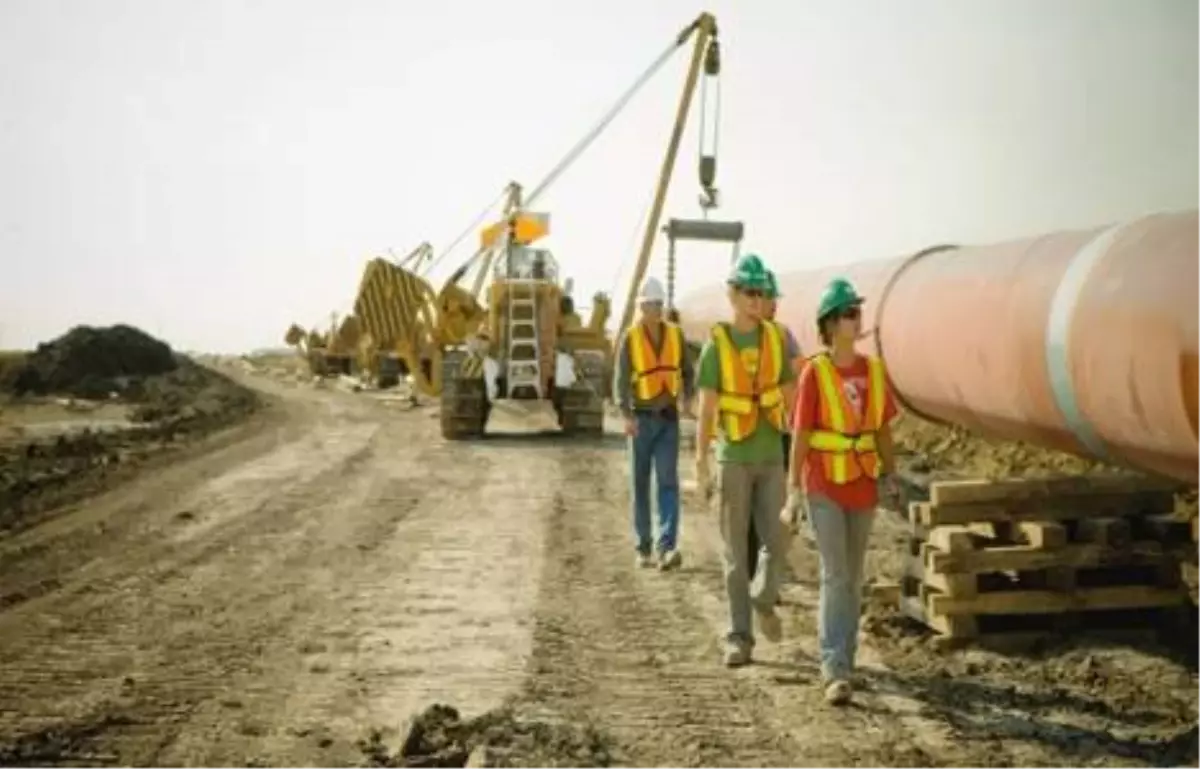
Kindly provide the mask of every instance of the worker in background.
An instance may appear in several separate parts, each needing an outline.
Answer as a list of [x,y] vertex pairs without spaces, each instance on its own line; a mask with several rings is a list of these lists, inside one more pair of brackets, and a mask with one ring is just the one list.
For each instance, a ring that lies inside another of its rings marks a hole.
[[864,300],[847,280],[833,279],[820,298],[815,320],[825,350],[811,358],[800,375],[798,399],[793,418],[794,447],[790,464],[788,501],[781,515],[781,522],[794,530],[800,509],[805,503],[820,558],[819,643],[821,666],[827,701],[838,706],[849,702],[852,693],[850,680],[856,657],[864,563],[872,523],[881,488],[889,495],[895,494],[893,446],[889,425],[896,415],[896,407],[888,386],[882,362],[877,357],[861,355],[854,346],[861,333],[861,307]]
[[[727,282],[733,320],[716,325],[700,357],[698,381],[700,404],[696,464],[697,482],[706,490],[710,483],[709,452],[716,433],[720,481],[720,520],[726,588],[731,620],[724,651],[725,664],[732,667],[749,663],[755,639],[751,623],[751,612],[757,617],[758,630],[768,641],[778,641],[782,635],[781,621],[774,611],[785,548],[780,520],[786,489],[781,437],[786,425],[786,405],[793,395],[795,376],[788,363],[783,331],[772,322],[763,320],[763,303],[770,289],[767,271],[759,256],[750,254],[738,260]],[[748,541],[751,519],[766,548],[760,563],[760,576],[752,591],[748,571]]]
[[641,317],[622,338],[618,353],[614,387],[629,443],[633,484],[632,506],[637,563],[641,567],[653,567],[650,504],[651,472],[656,478],[659,528],[657,547],[659,568],[665,571],[680,566],[682,560],[678,545],[679,515],[679,494],[678,471],[680,398],[689,404],[694,394],[693,369],[681,329],[676,325],[663,320],[665,293],[658,279],[648,278],[643,285],[638,298]]
[[[762,317],[766,320],[775,322],[778,300],[781,296],[776,275],[773,271],[767,270],[768,289],[763,301]],[[789,329],[781,324],[776,323],[783,333],[788,364],[797,375],[802,369],[805,361],[796,338]],[[762,542],[751,519],[748,546],[748,574],[752,581],[756,575]],[[786,471],[790,459],[791,437],[790,426],[785,423],[785,429],[782,436],[783,464]],[[791,402],[784,404],[790,408]]]

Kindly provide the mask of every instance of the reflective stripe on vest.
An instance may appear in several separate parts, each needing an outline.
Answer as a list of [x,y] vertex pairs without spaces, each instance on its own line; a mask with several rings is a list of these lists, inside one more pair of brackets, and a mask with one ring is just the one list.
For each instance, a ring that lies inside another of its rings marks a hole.
[[678,396],[682,386],[682,373],[683,339],[681,329],[673,323],[663,323],[662,352],[656,352],[650,335],[643,324],[639,324],[630,330],[628,345],[632,371],[632,384],[635,398],[640,401],[650,401],[665,392],[674,397]]
[[832,483],[840,485],[854,481],[864,474],[871,478],[879,478],[879,466],[875,435],[882,422],[885,403],[885,379],[882,362],[874,356],[868,356],[868,393],[862,423],[848,401],[841,376],[827,354],[819,354],[810,359],[817,381],[819,396],[818,429],[810,434],[809,447],[821,453],[826,476]]
[[717,350],[720,373],[720,388],[718,403],[722,430],[726,439],[733,443],[743,441],[756,430],[760,413],[764,413],[769,423],[782,432],[785,426],[785,412],[782,393],[779,386],[785,355],[781,332],[772,322],[763,322],[760,326],[758,363],[756,375],[752,381],[726,325],[720,324],[713,328],[712,336]]

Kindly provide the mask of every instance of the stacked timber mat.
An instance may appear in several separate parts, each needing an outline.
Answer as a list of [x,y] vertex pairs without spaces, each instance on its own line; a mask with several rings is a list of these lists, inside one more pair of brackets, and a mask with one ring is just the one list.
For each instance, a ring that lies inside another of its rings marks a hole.
[[1182,504],[1187,492],[1176,482],[1129,476],[937,481],[927,485],[928,500],[907,504],[908,548],[897,599],[901,613],[928,626],[948,643],[986,642],[1022,643],[1069,631],[1152,631],[1181,626],[1189,612],[1194,615],[1196,552],[1195,504]]

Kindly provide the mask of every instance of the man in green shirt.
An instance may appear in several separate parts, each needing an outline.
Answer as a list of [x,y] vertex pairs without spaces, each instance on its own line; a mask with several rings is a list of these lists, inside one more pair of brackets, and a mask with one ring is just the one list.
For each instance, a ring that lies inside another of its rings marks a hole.
[[[788,358],[786,332],[763,317],[764,301],[771,289],[767,270],[760,257],[750,254],[739,260],[728,280],[733,322],[718,324],[701,353],[697,383],[701,401],[696,463],[697,479],[703,489],[710,482],[709,451],[715,437],[720,475],[720,518],[730,623],[723,660],[731,667],[749,663],[754,643],[750,611],[757,615],[759,631],[770,641],[778,641],[783,632],[775,608],[786,545],[778,516],[784,505],[786,488],[782,437],[786,429],[787,406],[794,394],[795,373]],[[748,542],[751,520],[766,549],[753,592],[748,571]]]

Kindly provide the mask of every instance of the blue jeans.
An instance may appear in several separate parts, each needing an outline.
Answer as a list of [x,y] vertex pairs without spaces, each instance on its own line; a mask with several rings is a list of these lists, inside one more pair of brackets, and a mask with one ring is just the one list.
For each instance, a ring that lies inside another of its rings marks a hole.
[[679,425],[678,418],[645,412],[636,412],[637,434],[629,439],[633,488],[633,519],[637,551],[643,554],[651,554],[652,544],[650,501],[651,471],[656,475],[659,528],[658,551],[662,553],[676,549],[679,523],[679,484],[678,479]]
[[819,641],[822,675],[827,680],[847,680],[854,669],[861,609],[864,562],[875,511],[846,511],[824,495],[808,495],[808,513],[820,558]]

